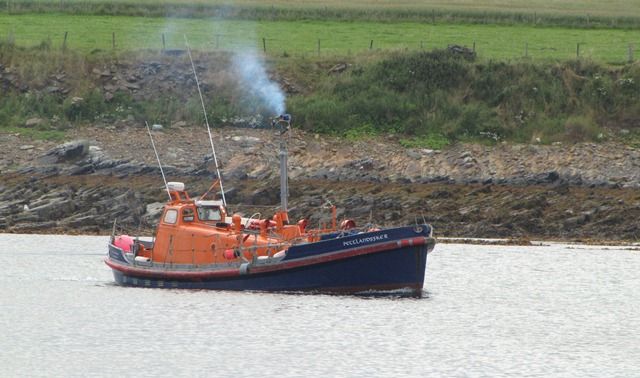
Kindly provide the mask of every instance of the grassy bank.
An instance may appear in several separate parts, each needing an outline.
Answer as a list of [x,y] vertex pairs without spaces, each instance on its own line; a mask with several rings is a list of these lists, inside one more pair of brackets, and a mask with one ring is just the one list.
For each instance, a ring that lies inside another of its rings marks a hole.
[[[317,21],[257,21],[131,17],[121,16],[77,16],[62,14],[35,14],[13,15],[0,14],[0,36],[19,46],[36,46],[45,41],[54,49],[68,48],[86,53],[100,51],[115,52],[146,49],[185,49],[183,35],[188,35],[192,46],[202,51],[252,49],[265,52],[269,55],[323,56],[346,55],[369,50],[426,50],[445,47],[451,44],[474,46],[479,57],[486,59],[517,59],[525,57],[536,60],[547,59],[571,59],[577,56],[610,63],[621,63],[629,60],[629,47],[640,41],[640,30],[602,29],[569,29],[536,27],[528,25],[440,24],[435,25],[413,22],[394,23]],[[632,58],[637,59],[639,53],[632,51]]]
[[391,132],[403,136],[405,145],[438,148],[455,141],[484,141],[490,144],[501,141],[542,142],[599,140],[615,137],[617,132],[625,128],[624,134],[638,132],[640,115],[640,65],[631,65],[615,70],[589,61],[577,60],[560,63],[536,64],[530,62],[500,63],[463,58],[447,51],[433,51],[406,54],[396,53],[380,61],[352,68],[348,74],[325,80],[313,95],[293,98],[290,102],[290,109],[302,119],[302,124],[309,130],[344,133],[348,136],[387,133]]
[[[640,64],[628,64],[615,69],[589,60],[537,63],[526,60],[499,62],[454,54],[445,49],[425,52],[381,52],[342,57],[317,58],[281,57],[271,58],[272,77],[286,81],[295,88],[287,97],[287,109],[296,116],[296,126],[310,131],[356,138],[377,135],[396,134],[407,146],[437,148],[459,141],[494,143],[505,141],[544,143],[601,140],[616,138],[636,139],[640,129]],[[196,124],[202,121],[195,89],[184,80],[190,76],[190,65],[184,56],[174,58],[148,51],[139,55],[83,54],[52,50],[45,44],[30,50],[2,43],[0,47],[0,63],[10,70],[0,80],[4,93],[0,98],[0,125],[5,131],[23,127],[28,118],[38,117],[44,120],[33,129],[39,132],[61,131],[79,124],[110,125],[127,118],[140,122],[147,120],[168,125],[181,119]],[[205,96],[211,119],[216,126],[233,117],[248,117],[265,111],[260,103],[243,92],[237,79],[229,69],[229,53],[197,54],[197,63],[202,69],[217,73],[205,78]],[[175,75],[166,79],[155,74],[140,77],[142,71],[131,71],[151,61],[156,61]],[[106,89],[115,78],[137,76],[138,80],[132,92],[125,87],[108,93]],[[341,73],[328,74],[329,69],[337,63],[346,63]],[[105,80],[100,73],[104,67],[113,67]]]
[[242,0],[231,2],[224,0],[192,0],[188,1],[170,0],[143,0],[139,1],[123,0],[8,0],[0,3],[0,9],[13,14],[39,12],[44,13],[57,12],[70,14],[119,15],[154,17],[172,17],[241,19],[250,20],[331,20],[352,21],[356,20],[396,22],[401,21],[412,21],[438,23],[527,24],[537,25],[591,28],[595,27],[618,28],[640,28],[640,11],[633,0],[619,0],[604,2],[571,0],[551,3],[543,0],[489,1],[460,0],[455,2],[407,0],[403,1],[379,0],[374,2],[361,0],[346,2],[334,0],[325,1],[309,0],[277,0],[266,2],[254,0]]

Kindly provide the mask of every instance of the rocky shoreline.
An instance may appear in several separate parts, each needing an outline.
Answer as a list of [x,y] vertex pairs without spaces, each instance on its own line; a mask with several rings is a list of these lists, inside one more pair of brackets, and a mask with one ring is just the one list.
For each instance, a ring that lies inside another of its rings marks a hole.
[[[328,203],[338,205],[340,217],[354,218],[360,224],[370,223],[383,226],[413,223],[424,220],[433,224],[438,236],[460,237],[581,240],[601,239],[634,241],[640,236],[640,150],[615,143],[562,145],[455,145],[440,151],[402,148],[394,136],[358,141],[341,140],[293,130],[288,139],[290,155],[290,203],[293,219],[305,217],[316,223],[322,222],[328,213],[322,207]],[[78,128],[69,133],[70,142],[64,144],[29,140],[17,134],[0,134],[0,142],[3,152],[0,162],[0,232],[110,233],[114,221],[133,232],[150,232],[166,198],[159,171],[145,127],[133,123],[102,128],[94,127]],[[278,171],[278,136],[271,130],[226,127],[214,130],[214,139],[225,182],[226,196],[232,210],[250,215],[258,211],[268,217],[279,204]],[[153,133],[166,174],[171,181],[184,181],[193,196],[204,193],[215,177],[206,131],[199,127],[187,124],[161,128]]]

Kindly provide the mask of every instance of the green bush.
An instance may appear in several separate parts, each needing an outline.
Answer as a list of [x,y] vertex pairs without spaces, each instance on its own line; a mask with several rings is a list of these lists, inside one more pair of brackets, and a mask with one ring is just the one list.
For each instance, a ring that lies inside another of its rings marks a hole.
[[564,124],[566,119],[562,117],[545,117],[536,115],[529,118],[526,123],[512,132],[510,139],[520,143],[537,143],[548,144],[553,142],[566,140]]
[[7,95],[0,97],[0,127],[21,127],[28,118],[42,118],[45,122],[43,123],[48,125],[50,119],[61,119],[62,114],[61,109],[61,98],[55,95],[38,93],[28,93],[23,94],[11,93]]
[[349,140],[357,140],[365,138],[369,138],[378,135],[379,131],[370,124],[362,124],[360,125],[349,129],[344,133],[344,137]]
[[423,92],[437,89],[454,88],[467,80],[468,69],[465,64],[467,59],[456,55],[446,50],[436,50],[429,52],[408,53],[397,54],[375,65],[370,71],[370,75],[365,75],[364,79],[369,80],[373,83],[380,83],[393,90],[401,92],[408,91],[414,91]]
[[81,96],[70,97],[65,100],[63,106],[64,113],[67,118],[72,121],[92,121],[107,110],[107,105],[102,93],[98,90],[93,90]]
[[437,150],[441,149],[445,147],[450,144],[450,140],[446,137],[438,133],[428,135],[424,136],[420,136],[406,139],[401,139],[400,142],[401,145],[407,148],[427,148]]
[[612,107],[615,102],[614,84],[614,80],[608,75],[597,71],[593,76],[589,78],[586,89],[589,102],[599,110],[604,112],[608,112],[612,110]]
[[318,132],[333,134],[337,134],[341,132],[345,132],[349,129],[354,126],[355,115],[350,116],[346,106],[344,102],[334,98],[328,97],[313,96],[309,98],[296,97],[290,100],[288,107],[290,112],[296,116],[296,124],[308,130]]
[[601,128],[590,118],[586,116],[572,116],[566,119],[565,124],[564,123],[566,139],[571,142],[589,141],[596,140],[602,132]]

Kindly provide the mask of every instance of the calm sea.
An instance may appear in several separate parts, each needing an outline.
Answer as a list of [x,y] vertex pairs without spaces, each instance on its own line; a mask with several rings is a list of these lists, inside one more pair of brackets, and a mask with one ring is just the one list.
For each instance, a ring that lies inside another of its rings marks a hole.
[[554,244],[531,247],[440,244],[429,257],[424,299],[193,291],[115,287],[110,270],[103,263],[107,237],[19,235],[0,234],[0,377],[171,376],[226,377],[403,377],[640,377],[640,252],[633,249]]

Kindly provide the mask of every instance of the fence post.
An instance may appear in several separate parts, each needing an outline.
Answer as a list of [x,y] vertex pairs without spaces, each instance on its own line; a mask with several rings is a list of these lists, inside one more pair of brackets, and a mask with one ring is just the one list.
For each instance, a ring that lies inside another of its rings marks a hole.
[[317,52],[318,56],[320,56],[321,48],[321,42],[319,38],[317,41]]
[[630,43],[628,46],[628,62],[631,63],[633,62],[633,44]]
[[580,56],[580,43],[577,43],[576,52],[576,57],[579,58]]
[[165,35],[164,33],[161,34],[162,38],[162,51],[164,52],[166,50],[166,46]]
[[65,31],[64,35],[63,44],[63,51],[66,50],[67,39],[68,35],[68,31]]
[[475,54],[476,50],[476,43],[477,42],[473,41],[473,51]]
[[112,32],[112,47],[115,51],[116,46],[115,33],[115,32]]
[[371,40],[370,43],[369,49],[372,50],[373,46],[373,40]]
[[424,48],[424,46],[423,41],[420,41],[420,49],[423,50]]
[[535,26],[537,23],[537,12],[534,12],[534,16],[533,21],[535,22],[533,22]]
[[525,42],[525,52],[524,56],[527,57],[528,57],[528,42]]
[[267,52],[266,45],[266,38],[263,37],[262,39],[263,43],[263,50],[265,54]]

